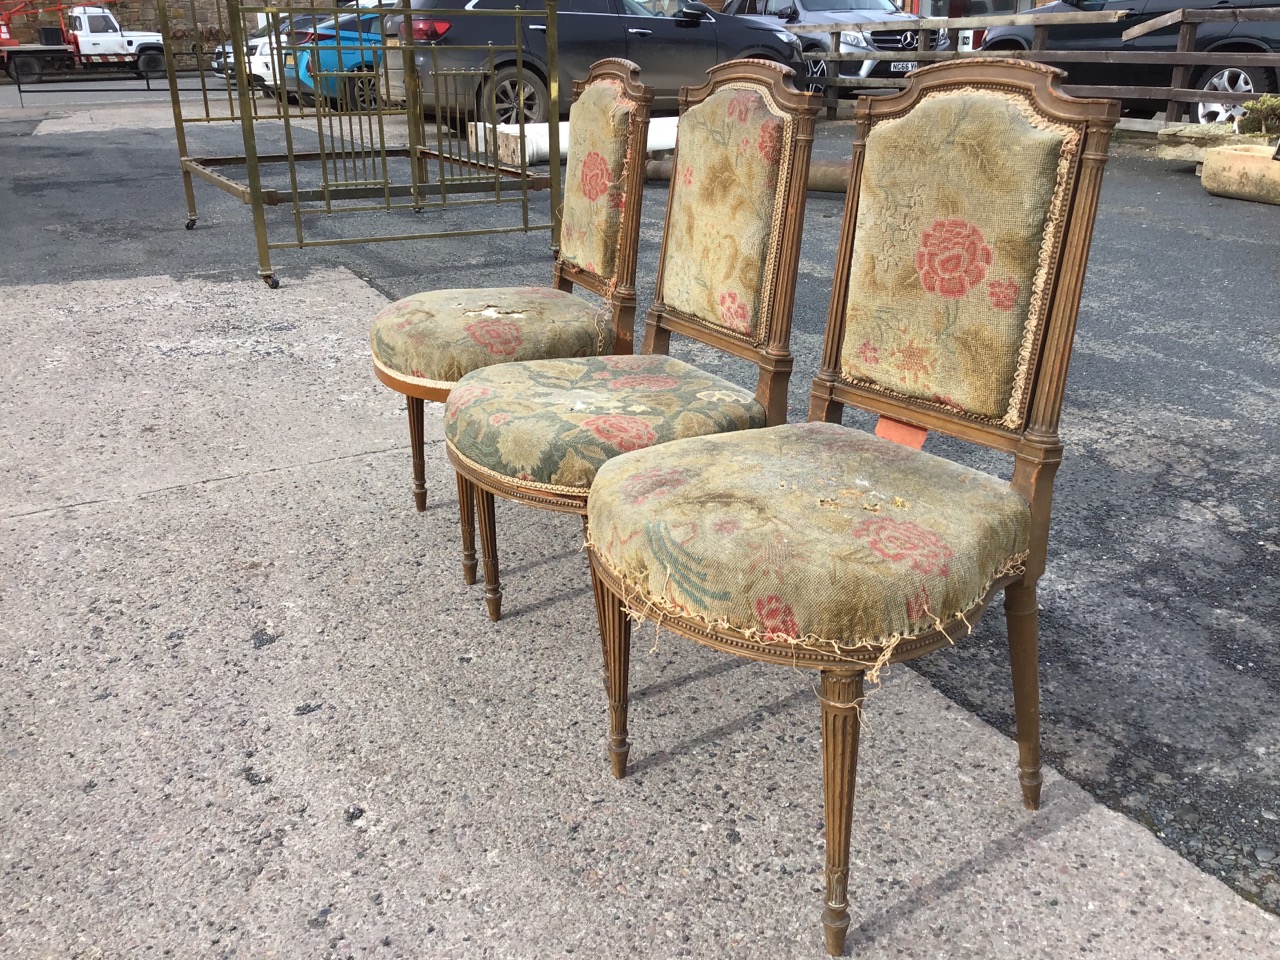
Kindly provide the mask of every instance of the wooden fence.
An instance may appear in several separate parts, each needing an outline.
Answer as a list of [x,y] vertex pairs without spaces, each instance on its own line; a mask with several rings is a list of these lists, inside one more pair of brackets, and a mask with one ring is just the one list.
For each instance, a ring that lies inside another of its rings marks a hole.
[[[895,89],[905,85],[905,80],[894,77],[840,77],[839,65],[845,62],[914,60],[921,63],[975,57],[1017,58],[1052,64],[1093,63],[1168,65],[1174,68],[1169,87],[1065,84],[1064,89],[1073,95],[1167,102],[1165,120],[1176,123],[1189,103],[1243,103],[1260,95],[1193,89],[1186,86],[1197,66],[1280,68],[1280,54],[1257,51],[1239,52],[1195,52],[1195,37],[1199,24],[1209,22],[1280,22],[1280,8],[1178,10],[1132,27],[1121,35],[1125,42],[1174,26],[1180,27],[1176,51],[1100,50],[1065,50],[1045,49],[1050,31],[1056,26],[1113,23],[1125,18],[1127,11],[1054,14],[1027,13],[1014,15],[952,18],[925,18],[912,28],[921,30],[920,49],[839,53],[841,31],[884,31],[884,22],[854,22],[828,25],[821,33],[830,33],[831,51],[805,53],[805,59],[827,61],[827,78],[808,78],[809,83],[826,83],[825,101],[829,117],[834,117],[839,90],[847,88]],[[958,50],[961,30],[986,30],[1004,26],[1033,26],[1031,50]],[[949,35],[949,50],[933,50],[935,36]],[[786,29],[802,34],[820,32],[793,24]]]

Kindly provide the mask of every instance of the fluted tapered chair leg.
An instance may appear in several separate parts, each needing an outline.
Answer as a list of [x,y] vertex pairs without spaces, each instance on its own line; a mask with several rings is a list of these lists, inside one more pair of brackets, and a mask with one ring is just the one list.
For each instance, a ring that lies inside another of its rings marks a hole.
[[475,584],[477,577],[477,563],[475,539],[475,487],[461,474],[457,474],[457,484],[462,547],[464,582],[469,585]]
[[478,516],[485,583],[485,599],[490,619],[495,622],[501,620],[501,608],[502,594],[499,576],[495,514],[495,499],[492,493],[477,486],[473,486],[475,507]]
[[413,471],[413,489],[416,509],[420,512],[426,511],[424,424],[424,400],[416,397],[406,396],[410,435],[410,441]]
[[826,837],[826,900],[822,919],[827,952],[834,957],[844,953],[849,922],[848,899],[848,882],[852,818],[860,727],[860,712],[863,696],[863,675],[861,671],[847,672],[822,670],[820,689]]
[[1005,604],[1016,718],[1016,729],[1019,752],[1019,779],[1026,809],[1039,809],[1041,792],[1040,696],[1038,662],[1038,602],[1035,582],[1021,582],[1005,588]]
[[610,730],[609,753],[612,773],[618,780],[625,776],[630,744],[628,740],[628,695],[631,624],[621,599],[605,587],[592,568],[592,578],[600,630],[605,671],[605,687],[609,705]]

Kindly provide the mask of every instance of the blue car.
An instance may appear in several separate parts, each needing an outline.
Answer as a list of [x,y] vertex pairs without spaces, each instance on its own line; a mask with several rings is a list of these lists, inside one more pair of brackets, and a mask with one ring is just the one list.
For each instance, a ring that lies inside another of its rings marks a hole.
[[377,106],[379,69],[383,55],[382,13],[367,9],[317,23],[311,33],[296,40],[296,47],[284,56],[285,91],[296,95],[303,103],[324,98],[344,109],[371,110]]

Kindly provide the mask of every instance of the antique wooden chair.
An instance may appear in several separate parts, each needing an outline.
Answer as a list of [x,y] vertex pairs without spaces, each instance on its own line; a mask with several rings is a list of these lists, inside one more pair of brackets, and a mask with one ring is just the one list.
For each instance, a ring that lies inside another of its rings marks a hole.
[[[747,59],[715,66],[706,85],[684,89],[654,305],[647,313],[643,355],[528,361],[480,369],[463,377],[449,399],[445,419],[446,450],[458,473],[460,492],[473,486],[479,513],[488,610],[492,620],[500,619],[501,599],[494,518],[494,494],[545,509],[583,514],[596,468],[614,455],[679,438],[784,423],[792,359],[788,344],[817,100],[794,89],[789,68]],[[755,363],[759,369],[756,394],[668,355],[673,331]]]
[[[424,400],[444,402],[460,377],[480,367],[515,360],[631,352],[636,310],[635,276],[647,134],[652,90],[638,82],[639,68],[628,60],[606,59],[593,64],[585,80],[574,83],[560,246],[554,261],[552,287],[435,290],[413,295],[384,307],[372,323],[371,342],[375,374],[383,383],[407,397],[416,508],[425,511]],[[604,299],[605,307],[570,293],[576,284]],[[474,548],[463,569],[469,583],[475,580]],[[472,517],[472,502],[460,496],[463,515]]]
[[[687,439],[613,459],[598,471],[588,508],[590,553],[605,658],[613,773],[623,777],[627,758],[629,611],[728,654],[821,670],[820,692],[827,841],[824,927],[829,953],[842,953],[848,924],[847,873],[864,673],[929,652],[966,634],[995,595],[1003,590],[1012,663],[1021,787],[1027,808],[1040,804],[1040,769],[1036,583],[1045,566],[1052,480],[1061,458],[1059,415],[1107,145],[1119,108],[1114,102],[1068,98],[1057,88],[1061,70],[986,58],[937,65],[913,73],[908,88],[893,97],[859,101],[853,159],[821,369],[812,387],[810,422],[722,436]],[[1010,483],[921,451],[927,429],[1013,455]],[[845,404],[880,414],[877,436],[840,425]]]

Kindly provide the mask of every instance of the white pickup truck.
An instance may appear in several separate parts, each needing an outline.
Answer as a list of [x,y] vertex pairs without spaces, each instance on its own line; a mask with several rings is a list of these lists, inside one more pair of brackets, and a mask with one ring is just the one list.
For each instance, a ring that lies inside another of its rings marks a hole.
[[14,81],[25,84],[38,82],[45,71],[92,69],[125,69],[147,78],[162,78],[166,70],[162,35],[157,33],[122,30],[115,16],[103,6],[76,6],[67,9],[64,14],[65,32],[60,43],[0,45],[0,65]]

